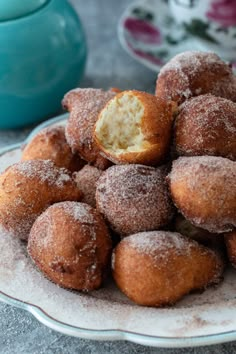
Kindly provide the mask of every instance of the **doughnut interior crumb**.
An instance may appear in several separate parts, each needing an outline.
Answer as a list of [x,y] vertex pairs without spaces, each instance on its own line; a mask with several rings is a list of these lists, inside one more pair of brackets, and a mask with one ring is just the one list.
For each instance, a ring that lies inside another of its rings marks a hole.
[[144,108],[139,99],[130,93],[124,93],[122,96],[113,98],[102,111],[96,124],[95,133],[97,138],[104,148],[106,150],[118,155],[127,152],[135,152],[142,151],[145,147],[145,139],[141,129],[141,122],[144,112]]

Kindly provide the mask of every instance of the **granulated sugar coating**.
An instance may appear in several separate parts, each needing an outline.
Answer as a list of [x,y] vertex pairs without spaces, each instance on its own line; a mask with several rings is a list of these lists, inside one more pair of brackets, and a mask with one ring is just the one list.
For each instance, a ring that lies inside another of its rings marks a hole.
[[94,166],[86,165],[81,170],[74,174],[74,177],[79,189],[82,191],[83,195],[81,201],[86,203],[92,206],[93,207],[97,206],[96,205],[95,195],[97,182],[102,173],[102,171],[95,167]]
[[37,216],[49,206],[54,203],[66,200],[73,200],[78,201],[81,197],[81,193],[76,184],[66,169],[56,167],[50,160],[32,160],[17,163],[8,168],[0,177],[0,222],[5,228],[13,233],[19,238],[27,240],[31,228]]
[[134,248],[142,254],[160,257],[165,260],[166,254],[164,253],[174,249],[178,254],[184,254],[188,255],[190,251],[192,245],[196,244],[180,234],[175,232],[155,231],[148,232],[144,232],[135,234],[128,237],[122,242],[126,242],[130,246]]
[[110,259],[111,247],[111,240],[105,223],[101,215],[97,213],[95,209],[84,203],[68,202],[62,202],[53,205],[38,217],[31,230],[28,242],[28,251],[32,259],[41,271],[51,280],[62,287],[86,291],[90,291],[100,287],[105,277]]
[[172,169],[168,177],[172,198],[176,205],[184,216],[194,224],[209,231],[218,233],[225,232],[232,230],[236,225],[236,162],[221,157],[207,156],[200,156],[198,157],[182,157],[173,162]]
[[61,208],[62,208],[65,213],[71,216],[74,221],[79,221],[80,223],[89,224],[96,224],[96,220],[91,213],[93,210],[90,206],[84,203],[68,202],[66,203],[60,203]]
[[98,168],[103,169],[107,168],[111,164],[108,160],[100,155],[100,152],[93,138],[94,125],[98,117],[98,115],[107,102],[117,94],[111,91],[105,91],[98,89],[86,88],[88,89],[76,89],[68,92],[63,99],[63,105],[70,113],[69,119],[66,128],[66,138],[73,152],[78,153],[82,158],[98,167]]
[[64,168],[57,168],[51,160],[31,160],[27,161],[23,161],[14,166],[15,171],[24,177],[30,179],[38,179],[40,184],[45,182],[52,186],[55,185],[58,187],[62,187],[67,182],[71,181],[71,177],[69,171]]
[[98,210],[102,213],[114,231],[123,236],[138,232],[158,229],[162,226],[166,225],[171,219],[173,215],[173,207],[169,196],[165,179],[165,173],[163,168],[154,168],[146,166],[133,164],[135,165],[121,165],[113,166],[104,172],[98,181],[96,194],[97,206]]
[[156,89],[156,96],[175,101],[180,103],[193,96],[197,96],[201,94],[212,93],[213,95],[227,98],[233,101],[236,101],[236,80],[230,66],[222,61],[215,53],[209,52],[187,51],[177,55],[168,62],[161,70],[157,80]]
[[181,155],[193,156],[196,155],[213,155],[225,157],[235,160],[236,156],[236,103],[226,99],[208,94],[198,96],[184,102],[180,107],[180,111],[175,122],[175,142],[177,152]]
[[50,126],[43,129],[33,137],[30,141],[24,148],[22,154],[21,160],[33,160],[38,159],[49,160],[53,161],[56,166],[66,168],[71,171],[77,171],[82,168],[84,164],[78,155],[74,155],[71,150],[66,140],[65,135],[65,126]]
[[160,231],[138,233],[127,237],[122,240],[114,250],[115,257],[112,262],[114,278],[119,288],[131,299],[139,305],[153,306],[160,307],[173,304],[191,291],[203,289],[212,284],[216,284],[221,280],[224,267],[221,257],[215,252],[180,234],[176,233]]

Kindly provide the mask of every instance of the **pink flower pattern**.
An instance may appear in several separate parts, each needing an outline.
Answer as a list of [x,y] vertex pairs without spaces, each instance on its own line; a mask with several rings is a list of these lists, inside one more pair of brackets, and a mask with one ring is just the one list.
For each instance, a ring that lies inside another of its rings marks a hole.
[[160,65],[164,65],[164,63],[160,58],[156,57],[151,54],[146,53],[138,49],[135,49],[131,47],[132,52],[141,58],[148,60],[148,61],[154,63],[152,64]]
[[206,14],[207,18],[218,23],[223,27],[225,28],[236,25],[236,1],[234,0],[214,0],[211,4],[211,8]]
[[158,28],[155,27],[151,24],[143,20],[138,19],[129,17],[125,20],[124,25],[125,29],[130,33],[133,38],[134,39],[140,42],[142,42],[148,44],[160,44],[162,40],[161,38],[161,34]]

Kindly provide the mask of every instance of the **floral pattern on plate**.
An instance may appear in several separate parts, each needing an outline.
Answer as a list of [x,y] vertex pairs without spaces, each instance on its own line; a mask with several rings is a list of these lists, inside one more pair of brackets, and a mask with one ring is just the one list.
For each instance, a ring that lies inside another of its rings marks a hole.
[[147,0],[145,1],[134,3],[126,10],[121,19],[118,28],[118,32],[119,38],[124,49],[136,59],[155,71],[159,71],[162,65],[163,65],[172,57],[181,51],[193,48],[189,37],[180,26],[175,23],[169,12],[167,1],[163,0]]
[[[207,51],[206,46],[191,35],[193,32],[176,23],[172,17],[168,5],[168,0],[144,0],[142,1],[137,1],[128,7],[121,18],[118,27],[118,33],[119,39],[124,49],[135,59],[151,69],[158,72],[163,65],[178,53],[189,50],[196,50]],[[228,0],[218,0],[208,16],[216,16],[219,12],[218,6],[223,6]],[[218,21],[226,21],[218,16]],[[227,21],[230,20],[227,16]]]

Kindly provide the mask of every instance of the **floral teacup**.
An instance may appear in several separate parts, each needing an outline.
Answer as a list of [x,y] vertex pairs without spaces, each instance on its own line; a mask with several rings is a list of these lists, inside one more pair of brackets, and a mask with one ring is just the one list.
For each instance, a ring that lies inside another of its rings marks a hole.
[[203,49],[207,49],[212,50],[223,56],[230,61],[235,61],[236,57],[236,0],[170,0],[170,6],[172,14],[176,22],[183,25],[186,31],[198,38],[199,41],[202,45]]

